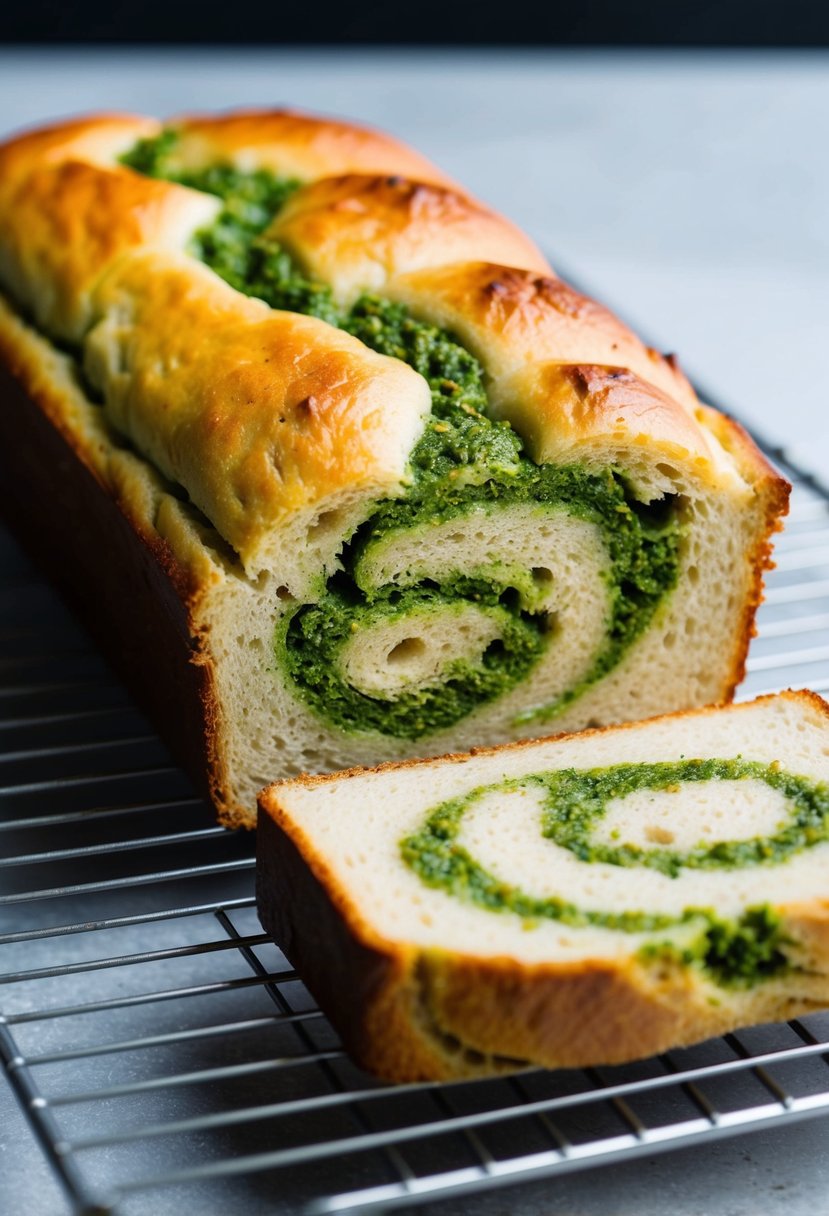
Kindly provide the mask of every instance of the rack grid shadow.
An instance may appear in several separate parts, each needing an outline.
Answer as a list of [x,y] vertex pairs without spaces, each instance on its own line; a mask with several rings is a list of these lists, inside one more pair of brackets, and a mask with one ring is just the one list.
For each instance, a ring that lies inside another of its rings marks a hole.
[[[0,1060],[35,1134],[78,1213],[154,1213],[163,1193],[201,1212],[253,1209],[309,1213],[386,1210],[557,1174],[829,1111],[829,1013],[745,1031],[631,1066],[558,1072],[530,1071],[503,1078],[446,1085],[385,1086],[353,1067],[293,969],[258,924],[253,898],[254,838],[211,826],[212,816],[56,596],[5,533],[0,536],[0,667],[4,675],[0,706]],[[778,546],[742,698],[790,685],[829,692],[829,493],[777,454],[795,484],[792,514]]]

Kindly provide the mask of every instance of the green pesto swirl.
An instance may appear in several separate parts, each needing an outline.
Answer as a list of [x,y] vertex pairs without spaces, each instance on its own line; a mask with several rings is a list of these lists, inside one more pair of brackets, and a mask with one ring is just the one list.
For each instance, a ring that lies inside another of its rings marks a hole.
[[[481,865],[458,840],[465,814],[485,795],[524,789],[541,791],[540,837],[566,849],[585,864],[602,863],[622,867],[654,869],[674,879],[689,870],[733,870],[782,864],[796,854],[829,840],[829,787],[771,765],[740,759],[695,759],[672,762],[623,764],[588,770],[568,769],[538,773],[481,787],[442,803],[429,813],[421,829],[400,841],[401,858],[426,886],[441,889],[458,899],[493,913],[513,913],[527,921],[552,920],[575,928],[597,927],[625,933],[652,934],[687,926],[696,931],[679,946],[658,936],[643,949],[646,958],[669,957],[681,963],[699,965],[721,984],[750,984],[782,974],[790,965],[779,917],[766,906],[748,908],[739,918],[720,918],[711,908],[687,907],[677,916],[631,909],[616,911],[581,907],[558,895],[539,897],[507,883]],[[665,791],[686,783],[717,781],[725,783],[757,779],[784,796],[786,814],[775,834],[701,844],[684,852],[663,848],[643,848],[625,843],[609,845],[592,837],[610,802],[640,790]]]
[[[262,299],[274,308],[310,314],[349,332],[377,352],[403,360],[428,380],[433,412],[409,457],[409,483],[403,496],[379,502],[370,518],[344,543],[340,571],[315,590],[314,602],[297,605],[280,620],[275,637],[276,659],[304,701],[324,720],[348,732],[373,731],[412,741],[445,729],[524,681],[556,637],[555,621],[533,601],[529,570],[521,577],[508,570],[472,577],[459,570],[440,580],[425,578],[415,585],[370,587],[360,584],[358,562],[385,535],[518,503],[562,512],[597,526],[605,547],[608,613],[605,642],[584,677],[553,703],[526,711],[519,721],[544,721],[554,717],[615,666],[635,639],[647,629],[657,608],[677,582],[681,525],[672,499],[649,505],[637,501],[619,470],[589,471],[578,465],[535,465],[510,424],[490,417],[483,366],[451,333],[414,318],[404,306],[367,294],[349,308],[338,306],[328,285],[308,278],[265,229],[299,183],[264,171],[244,172],[222,165],[186,172],[175,168],[176,134],[167,132],[157,140],[141,141],[123,160],[134,169],[218,195],[225,204],[216,223],[195,236],[191,251],[239,291]],[[340,663],[343,648],[360,629],[466,603],[494,622],[499,635],[476,660],[448,661],[435,684],[387,697],[370,695],[346,682]]]

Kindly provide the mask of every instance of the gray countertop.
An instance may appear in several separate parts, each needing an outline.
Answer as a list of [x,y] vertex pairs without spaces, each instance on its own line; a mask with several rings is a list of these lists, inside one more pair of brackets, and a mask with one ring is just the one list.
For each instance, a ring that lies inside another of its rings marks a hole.
[[[413,143],[466,185],[526,228],[555,261],[665,348],[679,352],[685,365],[722,403],[819,473],[829,464],[829,415],[819,386],[829,328],[829,167],[824,151],[829,114],[829,56],[801,54],[670,54],[232,51],[24,51],[0,50],[0,137],[26,123],[93,108],[132,108],[162,115],[186,109],[284,103],[346,115],[386,127]],[[671,1209],[679,1216],[743,1216],[829,1212],[829,1121],[817,1121],[475,1198],[431,1210],[561,1216],[655,1216]],[[0,1211],[36,1215],[66,1211],[62,1196],[5,1084],[0,1080]]]

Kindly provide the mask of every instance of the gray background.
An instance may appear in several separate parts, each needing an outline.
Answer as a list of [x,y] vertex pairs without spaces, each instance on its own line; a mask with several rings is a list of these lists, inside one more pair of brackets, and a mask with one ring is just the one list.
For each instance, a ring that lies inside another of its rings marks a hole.
[[[827,476],[829,433],[824,377],[829,318],[829,166],[826,155],[829,108],[829,55],[776,53],[414,52],[171,51],[0,51],[0,136],[24,124],[89,108],[132,108],[162,115],[184,109],[284,103],[355,117],[384,126],[413,143],[471,189],[525,227],[563,270],[613,306],[666,350],[678,350],[684,364],[723,404],[817,472]],[[764,1133],[648,1160],[449,1204],[440,1211],[618,1216],[725,1216],[829,1212],[829,1121],[818,1120],[774,1133]],[[0,1211],[18,1214],[63,1213],[63,1200],[7,1090],[0,1082]]]

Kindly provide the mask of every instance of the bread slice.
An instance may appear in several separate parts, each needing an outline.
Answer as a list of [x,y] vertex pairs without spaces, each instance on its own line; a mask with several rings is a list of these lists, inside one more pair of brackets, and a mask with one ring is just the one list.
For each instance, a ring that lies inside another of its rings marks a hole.
[[29,133],[0,147],[0,455],[4,508],[83,608],[90,623],[229,825],[254,822],[256,792],[271,779],[585,728],[728,699],[741,676],[773,535],[787,506],[788,486],[734,423],[700,403],[675,362],[648,348],[614,316],[558,279],[532,241],[396,140],[348,123],[280,110],[158,121],[102,114]]
[[256,893],[262,923],[285,951],[359,1063],[388,1080],[450,1079],[527,1066],[580,1067],[629,1061],[754,1023],[792,1017],[829,1003],[829,706],[813,693],[789,692],[734,706],[682,713],[637,724],[430,760],[274,784],[261,794]]

